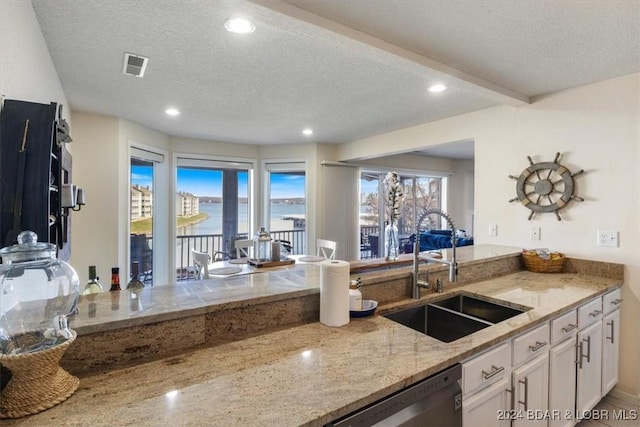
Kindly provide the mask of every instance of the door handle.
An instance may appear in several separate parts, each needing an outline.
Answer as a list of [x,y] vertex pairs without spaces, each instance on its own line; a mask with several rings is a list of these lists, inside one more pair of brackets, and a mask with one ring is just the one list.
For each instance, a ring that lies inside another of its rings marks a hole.
[[524,385],[524,401],[518,400],[518,403],[524,405],[524,410],[527,411],[528,409],[528,379],[529,378],[525,377],[517,382]]
[[529,347],[530,351],[535,352],[547,345],[547,342],[542,342],[536,341],[535,345],[529,345]]
[[487,372],[483,370],[482,371],[483,378],[486,380],[491,378],[504,371],[504,366],[500,367],[496,367],[495,365],[492,365],[492,368],[490,372]]
[[614,321],[613,319],[608,322],[607,321],[607,325],[611,327],[611,335],[610,337],[606,337],[606,339],[610,340],[613,345],[614,341]]
[[[587,336],[587,337],[582,339],[582,341],[579,346],[580,350],[580,356],[578,360],[579,368],[582,369],[582,359],[585,358],[587,359],[587,363],[590,363],[590,346],[591,336]],[[584,347],[583,346],[584,342],[588,343],[587,344],[587,353],[586,356],[583,352]]]

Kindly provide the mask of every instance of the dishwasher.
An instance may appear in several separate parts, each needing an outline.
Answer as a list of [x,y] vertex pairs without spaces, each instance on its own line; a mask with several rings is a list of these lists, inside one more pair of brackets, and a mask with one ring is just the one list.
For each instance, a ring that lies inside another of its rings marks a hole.
[[354,412],[325,425],[325,427],[373,427],[424,427],[435,426],[439,427],[450,426],[462,427],[462,398],[460,385],[461,375],[461,364],[456,364],[429,377]]

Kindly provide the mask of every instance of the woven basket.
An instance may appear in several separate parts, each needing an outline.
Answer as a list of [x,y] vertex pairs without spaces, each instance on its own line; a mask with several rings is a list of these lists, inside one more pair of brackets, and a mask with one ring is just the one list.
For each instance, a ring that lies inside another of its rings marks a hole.
[[524,263],[526,269],[533,272],[542,273],[557,273],[562,271],[563,266],[565,258],[563,254],[559,254],[559,258],[551,259],[543,259],[536,255],[531,255],[524,253],[522,255]]
[[38,352],[10,355],[0,355],[0,363],[13,374],[0,396],[0,419],[7,418],[17,418],[41,412],[62,402],[72,395],[79,386],[79,379],[71,375],[59,366],[59,362],[67,348],[76,338],[76,331],[71,331],[73,336],[61,344]]

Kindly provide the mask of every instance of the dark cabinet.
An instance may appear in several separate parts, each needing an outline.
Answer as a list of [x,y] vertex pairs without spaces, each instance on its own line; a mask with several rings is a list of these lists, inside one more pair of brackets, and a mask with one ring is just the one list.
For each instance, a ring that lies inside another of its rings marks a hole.
[[59,258],[68,259],[70,255],[69,236],[69,217],[63,214],[60,193],[63,184],[71,181],[71,157],[60,138],[61,126],[66,124],[61,118],[61,107],[55,103],[45,104],[15,100],[6,100],[0,113],[0,245],[5,246],[15,244],[17,235],[20,231],[31,230],[37,233],[39,241],[49,242],[57,245]]

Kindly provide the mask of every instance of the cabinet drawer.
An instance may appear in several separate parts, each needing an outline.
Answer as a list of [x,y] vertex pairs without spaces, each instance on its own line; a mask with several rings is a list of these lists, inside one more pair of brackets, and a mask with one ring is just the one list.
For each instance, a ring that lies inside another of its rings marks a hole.
[[551,345],[556,345],[568,337],[575,335],[578,327],[577,314],[577,310],[572,310],[572,311],[558,317],[551,321]]
[[513,339],[513,364],[514,368],[526,361],[549,350],[549,339],[550,335],[549,328],[549,324],[547,323],[540,326]]
[[619,288],[608,293],[603,296],[603,310],[605,315],[620,307],[622,301],[621,294],[621,289]]
[[474,391],[482,386],[489,385],[502,378],[510,376],[510,344],[507,342],[467,361],[462,364],[462,384],[463,394]]
[[602,298],[597,298],[589,302],[578,308],[578,325],[580,329],[581,329],[597,321],[602,319]]

